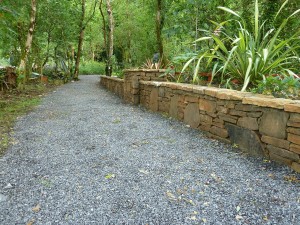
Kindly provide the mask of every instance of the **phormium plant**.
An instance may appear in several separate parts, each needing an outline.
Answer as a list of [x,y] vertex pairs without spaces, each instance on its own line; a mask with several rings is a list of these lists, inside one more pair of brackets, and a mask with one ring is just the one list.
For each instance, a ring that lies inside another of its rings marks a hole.
[[[213,42],[213,48],[205,51],[201,51],[195,56],[189,59],[183,67],[183,71],[193,62],[197,61],[194,71],[193,82],[197,82],[199,69],[203,62],[205,67],[212,68],[212,73],[213,79],[216,75],[220,76],[221,82],[228,78],[237,79],[242,83],[242,91],[245,91],[250,83],[255,84],[259,81],[264,80],[267,75],[275,74],[295,76],[293,65],[295,60],[300,61],[296,51],[300,48],[300,29],[294,32],[293,35],[282,41],[279,37],[283,29],[287,26],[290,19],[300,12],[300,9],[297,10],[288,17],[283,20],[278,28],[273,28],[269,30],[265,31],[265,21],[260,24],[259,17],[259,13],[258,0],[255,1],[254,24],[253,30],[247,29],[245,20],[236,12],[226,7],[217,7],[220,9],[234,16],[237,19],[233,19],[219,23],[213,22],[217,26],[217,30],[222,31],[212,33],[206,30],[207,36],[199,38],[196,42],[201,41],[209,41]],[[237,30],[233,32],[225,26],[230,22],[237,22]],[[282,5],[276,15],[276,19],[288,1],[287,0]]]

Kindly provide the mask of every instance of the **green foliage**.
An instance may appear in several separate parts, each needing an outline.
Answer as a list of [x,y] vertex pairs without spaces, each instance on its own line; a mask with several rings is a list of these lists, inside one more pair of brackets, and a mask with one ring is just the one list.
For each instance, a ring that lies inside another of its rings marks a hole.
[[268,95],[272,95],[275,97],[290,98],[295,99],[293,98],[298,98],[299,94],[300,86],[300,79],[292,76],[281,77],[279,76],[268,76],[267,78],[263,80],[258,82],[257,88],[254,88],[252,91],[255,93],[265,94]]
[[83,62],[80,67],[80,74],[83,75],[90,75],[95,74],[104,75],[105,73],[105,63],[101,62],[91,61],[86,61],[88,62]]
[[[278,73],[284,75],[294,75],[293,68],[295,60],[300,60],[296,53],[300,46],[299,37],[300,33],[299,29],[293,33],[286,39],[280,39],[279,36],[281,32],[287,25],[292,17],[300,11],[298,10],[283,20],[278,28],[265,31],[265,23],[260,23],[259,18],[258,0],[255,1],[255,11],[253,16],[254,22],[252,30],[247,29],[245,20],[236,12],[228,8],[222,7],[218,8],[232,15],[236,18],[218,23],[212,22],[217,26],[214,32],[205,31],[208,35],[200,38],[195,42],[211,42],[212,48],[202,50],[196,57],[192,57],[186,64],[183,69],[184,71],[192,62],[197,61],[194,72],[193,82],[197,82],[200,65],[204,61],[207,68],[211,66],[212,68],[213,77],[217,75],[221,76],[221,82],[225,79],[229,78],[236,79],[243,83],[242,91],[245,91],[250,83],[255,84],[257,80],[263,80],[265,75]],[[237,29],[233,32],[225,27],[230,22],[234,22],[238,25]],[[286,3],[286,1],[277,13],[278,16]],[[221,31],[221,35],[217,33]]]

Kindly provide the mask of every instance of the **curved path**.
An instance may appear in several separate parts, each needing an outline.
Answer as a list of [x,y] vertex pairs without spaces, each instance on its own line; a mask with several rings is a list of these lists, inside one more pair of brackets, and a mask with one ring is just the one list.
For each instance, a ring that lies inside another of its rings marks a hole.
[[21,224],[88,224],[212,224],[273,224],[288,225],[300,223],[300,183],[287,181],[300,178],[289,169],[260,159],[250,157],[229,146],[207,138],[198,131],[187,128],[184,124],[159,114],[150,113],[144,109],[125,104],[120,99],[99,86],[99,76],[82,76],[80,82],[67,84],[45,97],[41,105],[28,115],[19,119],[15,127],[15,143],[0,160],[0,225]]

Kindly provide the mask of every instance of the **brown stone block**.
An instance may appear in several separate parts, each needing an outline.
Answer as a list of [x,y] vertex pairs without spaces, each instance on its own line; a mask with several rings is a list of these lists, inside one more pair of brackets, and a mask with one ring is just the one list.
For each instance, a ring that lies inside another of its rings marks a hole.
[[177,118],[178,114],[178,99],[179,99],[177,95],[173,95],[175,96],[171,97],[169,112],[169,115],[172,117]]
[[258,118],[262,116],[262,112],[248,112],[247,115],[249,117]]
[[267,136],[275,137],[281,139],[286,139],[286,127],[289,116],[289,114],[281,110],[266,110],[263,114],[260,120],[259,129],[260,133]]
[[229,109],[225,107],[221,106],[217,106],[216,109],[217,111],[222,113],[227,114],[229,111]]
[[300,101],[293,101],[293,103],[287,104],[284,106],[284,110],[288,112],[300,113]]
[[291,151],[284,149],[276,147],[271,145],[267,145],[267,149],[269,150],[270,154],[275,154],[281,156],[281,157],[289,159],[294,161],[298,161],[299,159],[299,155]]
[[285,158],[275,154],[271,153],[270,154],[270,159],[283,164],[291,166],[292,164],[292,160],[288,159]]
[[199,109],[203,111],[209,112],[213,112],[212,113],[216,111],[216,102],[214,101],[209,100],[205,99],[200,99],[199,102]]
[[256,118],[248,117],[241,117],[243,118],[239,118],[237,122],[237,125],[251,130],[258,130],[258,123]]
[[[218,115],[216,113],[206,112],[206,114],[214,118],[216,118]],[[201,111],[199,112],[203,112],[205,111]]]
[[213,123],[219,123],[224,124],[224,121],[218,118],[214,118],[213,121]]
[[228,131],[225,129],[220,128],[216,126],[212,126],[210,129],[210,132],[213,134],[218,136],[222,138],[227,138],[228,136]]
[[243,117],[247,116],[247,113],[246,112],[233,109],[232,108],[229,112],[229,114],[235,116],[239,116]]
[[296,144],[300,145],[300,135],[293,134],[289,133],[288,135],[288,139],[287,137],[288,141],[289,141]]
[[292,127],[300,127],[300,122],[289,121],[287,124],[287,126]]
[[263,95],[263,97],[258,96],[246,97],[243,99],[242,103],[245,104],[250,104],[258,106],[273,108],[279,109],[283,109],[285,105],[286,104],[290,103],[292,100],[285,99],[275,98],[272,96],[268,96]]
[[201,124],[199,127],[200,130],[209,132],[211,127],[210,125],[205,124]]
[[291,166],[292,169],[298,173],[300,173],[300,164],[295,162],[293,162]]
[[212,117],[211,117],[207,115],[199,114],[200,121],[201,123],[212,124]]
[[276,147],[287,149],[289,149],[290,142],[286,140],[276,138],[267,136],[262,136],[261,139],[262,142],[272,145]]
[[158,88],[153,88],[155,89],[152,89],[150,96],[150,100],[149,105],[150,105],[150,109],[155,112],[156,111],[158,111]]
[[261,111],[261,108],[257,106],[253,105],[240,104],[236,104],[235,107],[236,111],[237,110],[248,112],[254,112]]
[[231,123],[236,124],[237,122],[238,117],[224,114],[220,113],[218,113],[220,119],[227,122]]
[[197,128],[199,126],[200,122],[200,118],[198,104],[196,103],[189,103],[185,109],[184,112],[184,122],[189,125],[193,128]]
[[219,127],[220,128],[225,129],[224,122],[223,123],[219,123],[213,122],[213,126]]
[[199,99],[199,97],[191,96],[185,96],[185,102],[188,103],[198,103]]
[[204,90],[204,93],[209,96],[215,97],[219,90],[218,88],[208,87]]
[[224,106],[226,103],[227,102],[229,101],[222,100],[218,100],[217,102],[216,100],[217,106]]
[[294,152],[298,154],[300,154],[300,145],[292,144],[290,144],[290,151]]
[[298,135],[300,135],[300,129],[299,128],[295,128],[289,127],[288,129],[287,127],[287,132],[290,133]]
[[179,120],[183,120],[184,118],[184,112],[179,111],[178,114],[178,118]]
[[194,87],[193,88],[193,93],[198,94],[204,95],[202,94],[204,94],[204,90],[208,87],[198,86],[198,85]]
[[236,91],[238,92],[234,92],[230,93],[230,99],[233,100],[243,100],[244,97],[248,96],[252,96],[252,95],[251,93]]
[[222,90],[216,93],[216,98],[225,100],[229,100],[231,99],[231,95],[232,93],[236,93],[236,91],[228,90]]
[[290,119],[288,120],[295,122],[299,122],[300,124],[300,114],[298,113],[290,113]]

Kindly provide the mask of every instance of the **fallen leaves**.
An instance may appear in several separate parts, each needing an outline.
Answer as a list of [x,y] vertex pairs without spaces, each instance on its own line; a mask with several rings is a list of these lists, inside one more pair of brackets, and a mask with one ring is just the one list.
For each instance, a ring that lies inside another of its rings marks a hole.
[[299,183],[300,181],[297,176],[293,175],[286,175],[285,177],[284,175],[284,180],[288,181],[292,183]]
[[42,205],[38,204],[36,206],[32,208],[32,211],[36,213],[40,211],[41,210],[41,206]]
[[167,190],[166,195],[170,201],[177,201],[177,199],[174,194],[172,194],[169,190],[168,192]]
[[147,175],[149,174],[149,172],[143,169],[140,169],[139,172],[144,174]]
[[110,174],[105,175],[106,180],[107,179],[111,179],[115,178],[115,174],[114,174],[108,173]]
[[33,225],[35,221],[35,219],[32,219],[25,224],[27,225]]

